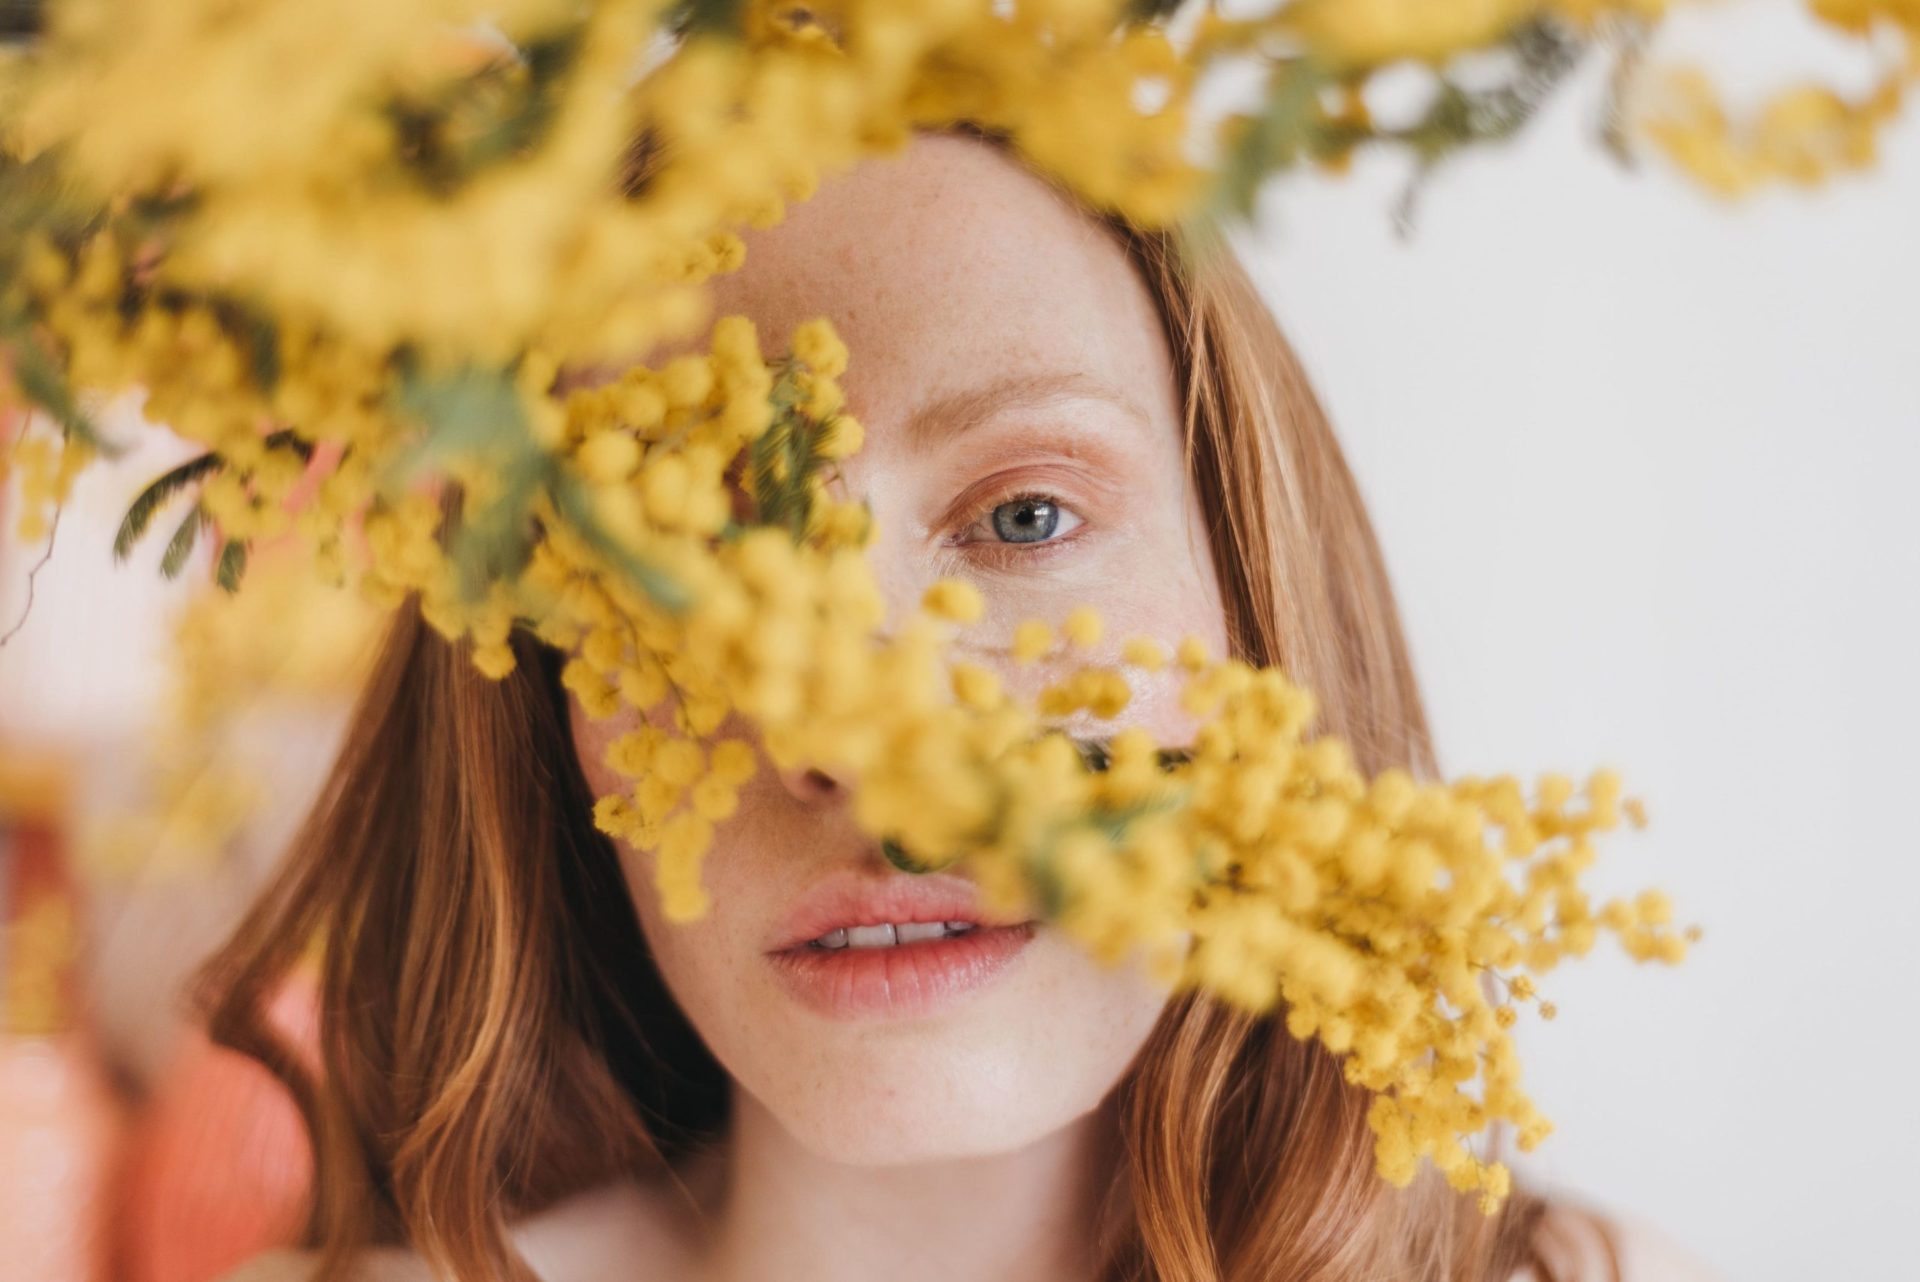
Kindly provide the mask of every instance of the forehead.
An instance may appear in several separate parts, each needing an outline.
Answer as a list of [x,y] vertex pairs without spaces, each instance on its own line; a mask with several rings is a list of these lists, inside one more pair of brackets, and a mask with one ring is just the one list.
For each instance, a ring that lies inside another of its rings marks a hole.
[[925,402],[1011,375],[1069,373],[1109,383],[1151,414],[1172,413],[1171,365],[1154,302],[1116,237],[1008,154],[975,138],[919,134],[896,156],[869,160],[827,181],[774,228],[747,231],[745,266],[710,282],[715,316],[738,313],[752,318],[769,355],[783,350],[795,325],[825,315],[848,345],[852,360],[843,381],[851,411],[880,430]]

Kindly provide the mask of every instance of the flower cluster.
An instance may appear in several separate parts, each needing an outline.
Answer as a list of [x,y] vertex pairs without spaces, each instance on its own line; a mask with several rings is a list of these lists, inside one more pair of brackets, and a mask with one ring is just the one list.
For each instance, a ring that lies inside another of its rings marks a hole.
[[[563,681],[591,717],[638,713],[607,762],[629,785],[596,804],[599,827],[647,853],[671,918],[707,911],[701,864],[758,761],[744,725],[777,765],[825,767],[854,782],[855,818],[903,869],[966,865],[996,906],[1035,905],[1103,959],[1140,953],[1157,973],[1315,1037],[1371,1092],[1380,1171],[1404,1183],[1424,1157],[1496,1207],[1507,1177],[1466,1141],[1502,1121],[1530,1148],[1548,1129],[1520,1087],[1510,1029],[1544,973],[1612,933],[1635,958],[1677,962],[1688,944],[1658,893],[1595,904],[1581,882],[1599,836],[1635,814],[1614,777],[1421,781],[1397,770],[1368,778],[1338,739],[1314,733],[1314,698],[1280,672],[1146,637],[1109,637],[1091,609],[980,638],[981,599],[964,581],[941,582],[903,619],[887,620],[864,554],[872,523],[829,482],[863,436],[838,387],[851,358],[824,320],[800,325],[771,360],[745,317],[720,317],[705,349],[647,368],[632,354],[704,332],[706,279],[742,263],[741,226],[769,226],[826,175],[901,146],[914,129],[966,121],[1000,133],[1089,204],[1152,226],[1246,210],[1262,177],[1296,162],[1339,168],[1362,145],[1404,146],[1424,161],[1514,132],[1603,29],[1644,30],[1660,0],[1293,0],[1252,18],[1118,0],[749,1],[649,0],[60,0],[36,42],[1,59],[0,403],[46,411],[0,458],[22,483],[24,537],[39,537],[81,466],[112,449],[86,411],[93,394],[144,388],[146,418],[203,447],[136,500],[115,544],[123,553],[178,506],[161,569],[177,575],[207,542],[218,583],[239,588],[253,547],[283,546],[376,606],[410,599],[490,677],[512,670],[516,630],[568,652]],[[1769,108],[1756,132],[1729,122],[1701,91],[1646,135],[1722,189],[1861,163],[1913,69],[1920,19],[1910,0],[1815,0],[1836,31],[1901,36],[1909,59],[1866,106],[1801,95]],[[1409,58],[1434,66],[1441,88],[1427,117],[1389,130],[1370,119],[1365,93],[1375,74]],[[1244,57],[1265,69],[1263,104],[1204,130],[1190,106],[1202,71]],[[1178,680],[1198,734],[1172,746],[1119,723],[1142,680]],[[1510,54],[1511,80],[1455,84],[1449,58],[1487,49]],[[988,652],[1043,675],[1036,697],[1010,694]]]
[[[1528,796],[1513,778],[1426,784],[1398,770],[1367,779],[1338,738],[1311,735],[1315,700],[1281,673],[1145,637],[1110,638],[1092,609],[1022,623],[1009,638],[973,637],[983,601],[964,580],[944,580],[884,632],[880,597],[861,553],[864,514],[827,498],[821,478],[860,432],[846,413],[815,420],[803,406],[832,406],[846,356],[823,323],[809,324],[782,368],[790,411],[762,425],[743,407],[767,404],[751,327],[735,316],[718,324],[707,377],[640,370],[567,398],[571,457],[596,459],[623,512],[606,523],[637,537],[623,548],[687,591],[681,604],[661,605],[584,541],[562,532],[541,541],[513,594],[490,601],[465,625],[482,665],[511,661],[500,645],[511,617],[525,611],[544,638],[571,651],[562,679],[591,717],[652,711],[609,745],[607,764],[632,786],[598,801],[602,829],[650,852],[668,916],[693,920],[708,908],[699,866],[755,762],[751,747],[720,732],[734,714],[753,725],[776,765],[822,767],[855,782],[855,818],[904,867],[926,870],[964,859],[995,908],[1043,911],[1100,957],[1114,962],[1138,950],[1160,977],[1260,1012],[1284,1001],[1291,1032],[1320,1039],[1379,1100],[1373,1118],[1382,1173],[1404,1182],[1422,1155],[1496,1205],[1507,1177],[1461,1143],[1496,1119],[1514,1123],[1526,1148],[1547,1130],[1520,1087],[1509,1027],[1537,977],[1613,932],[1634,956],[1677,962],[1687,946],[1658,896],[1594,905],[1580,882],[1598,834],[1618,826],[1624,810],[1616,777],[1596,774],[1577,803],[1570,781],[1548,777]],[[1140,728],[1099,729],[1123,717],[1136,683],[1163,672],[1182,681],[1184,707],[1201,727],[1190,744],[1160,745]],[[673,430],[646,417],[632,426],[607,410],[638,390],[679,380],[708,394]],[[992,651],[1047,673],[1037,698],[1016,700],[979,656]],[[740,493],[730,489],[721,442],[744,430]],[[727,513],[742,507],[759,518],[729,530]],[[1078,716],[1096,732],[1069,736],[1059,726]]]

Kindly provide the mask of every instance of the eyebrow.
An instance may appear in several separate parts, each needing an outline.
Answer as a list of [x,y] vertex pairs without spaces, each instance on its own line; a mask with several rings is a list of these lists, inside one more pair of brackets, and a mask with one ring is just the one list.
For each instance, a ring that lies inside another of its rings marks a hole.
[[1103,380],[1077,371],[1053,371],[1009,376],[932,399],[913,410],[902,428],[907,444],[922,448],[940,437],[961,434],[988,421],[996,413],[1015,407],[1035,408],[1075,399],[1093,399],[1110,403],[1144,424],[1147,418],[1131,397]]

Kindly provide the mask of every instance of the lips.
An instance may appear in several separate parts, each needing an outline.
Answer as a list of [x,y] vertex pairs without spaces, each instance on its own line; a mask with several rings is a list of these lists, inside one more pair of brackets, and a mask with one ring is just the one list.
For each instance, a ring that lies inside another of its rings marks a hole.
[[[926,1016],[987,984],[1006,970],[1031,940],[1039,924],[993,917],[980,908],[977,887],[964,879],[936,874],[860,875],[842,871],[815,885],[782,922],[766,955],[777,977],[797,1001],[826,1018],[845,1020]],[[884,940],[890,933],[879,928],[919,923],[968,923],[960,933],[911,932],[913,941],[876,946],[848,946],[846,938]],[[824,935],[839,948],[814,944]]]

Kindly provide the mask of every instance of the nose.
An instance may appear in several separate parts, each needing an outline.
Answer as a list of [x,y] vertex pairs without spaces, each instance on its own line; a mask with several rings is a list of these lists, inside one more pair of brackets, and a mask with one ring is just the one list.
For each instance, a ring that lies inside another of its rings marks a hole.
[[823,804],[838,798],[844,793],[844,785],[833,775],[817,768],[778,768],[776,772],[784,789],[798,801],[811,805]]

